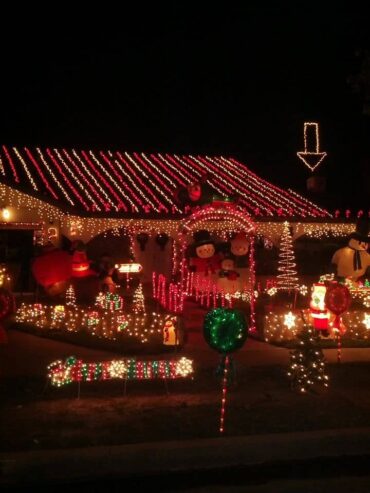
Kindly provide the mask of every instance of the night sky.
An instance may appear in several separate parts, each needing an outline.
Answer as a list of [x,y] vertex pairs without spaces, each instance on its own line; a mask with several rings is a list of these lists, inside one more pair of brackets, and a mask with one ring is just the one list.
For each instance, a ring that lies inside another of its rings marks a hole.
[[363,98],[352,90],[346,79],[361,69],[361,54],[368,46],[369,17],[363,11],[340,4],[324,6],[317,2],[275,7],[246,5],[238,8],[225,1],[218,7],[200,7],[187,2],[172,2],[172,7],[139,5],[134,9],[90,11],[79,20],[72,11],[65,16],[44,12],[48,20],[41,22],[26,15],[10,23],[3,17],[1,29],[2,55],[0,133],[2,143],[9,145],[73,146],[77,148],[117,148],[130,151],[222,154],[239,158],[254,171],[279,185],[303,191],[310,172],[296,156],[296,152],[303,149],[303,121],[320,121],[321,149],[329,154],[318,170],[328,178],[328,194],[317,201],[331,205],[370,208],[369,166],[370,150],[370,116],[363,115]]

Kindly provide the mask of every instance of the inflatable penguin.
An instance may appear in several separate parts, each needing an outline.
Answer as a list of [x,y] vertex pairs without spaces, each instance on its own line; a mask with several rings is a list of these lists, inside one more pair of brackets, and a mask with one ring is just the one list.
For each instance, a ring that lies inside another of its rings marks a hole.
[[332,264],[335,264],[338,278],[348,278],[353,281],[357,281],[361,277],[365,275],[368,268],[370,268],[370,255],[368,252],[368,248],[370,243],[369,228],[369,221],[365,220],[359,220],[356,227],[356,231],[350,234],[348,244],[347,246],[336,251],[333,256],[332,260]]

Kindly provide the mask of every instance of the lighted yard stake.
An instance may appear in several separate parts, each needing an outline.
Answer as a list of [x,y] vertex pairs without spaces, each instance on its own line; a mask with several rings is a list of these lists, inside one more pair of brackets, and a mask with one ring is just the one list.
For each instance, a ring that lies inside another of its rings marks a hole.
[[221,406],[220,425],[219,429],[220,433],[224,433],[224,426],[228,378],[229,366],[231,357],[230,354],[243,346],[247,336],[247,325],[243,313],[236,309],[224,308],[217,308],[208,312],[204,320],[203,333],[206,341],[212,349],[216,350],[222,354],[221,366],[222,370],[222,395]]

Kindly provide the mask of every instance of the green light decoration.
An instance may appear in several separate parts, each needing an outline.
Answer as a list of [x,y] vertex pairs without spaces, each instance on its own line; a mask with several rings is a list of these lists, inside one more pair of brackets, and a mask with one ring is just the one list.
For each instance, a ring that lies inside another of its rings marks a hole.
[[247,323],[243,313],[239,310],[227,308],[217,308],[208,312],[205,318],[203,329],[205,339],[211,348],[223,354],[231,353],[241,348],[244,344],[247,338]]
[[224,308],[217,308],[208,312],[204,321],[203,331],[205,339],[211,348],[216,350],[222,354],[220,366],[222,369],[222,394],[221,405],[220,422],[219,431],[221,435],[224,431],[224,427],[227,391],[227,387],[229,376],[229,371],[232,360],[231,353],[241,348],[244,344],[247,338],[247,323],[242,312],[236,309]]

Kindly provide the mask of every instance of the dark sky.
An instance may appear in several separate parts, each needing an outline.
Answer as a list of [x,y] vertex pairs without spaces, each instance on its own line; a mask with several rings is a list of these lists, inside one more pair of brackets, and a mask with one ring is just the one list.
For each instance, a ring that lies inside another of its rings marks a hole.
[[303,149],[303,121],[320,121],[321,148],[330,154],[319,170],[328,177],[328,195],[337,195],[338,206],[352,205],[369,206],[369,191],[364,184],[369,175],[362,159],[369,158],[369,117],[362,116],[362,98],[352,93],[347,77],[360,69],[360,59],[355,52],[368,46],[366,36],[370,23],[365,11],[340,2],[326,6],[316,2],[296,3],[275,2],[237,7],[230,2],[200,7],[190,2],[170,2],[170,7],[157,3],[149,9],[144,3],[138,3],[135,9],[103,10],[103,4],[94,12],[89,8],[81,17],[68,10],[62,18],[57,12],[43,12],[44,22],[36,13],[1,19],[2,52],[0,140],[9,145],[58,145],[99,148],[119,148],[131,151],[152,151],[233,155],[241,159],[255,171],[278,184],[304,190],[309,172],[296,156],[296,152]]

